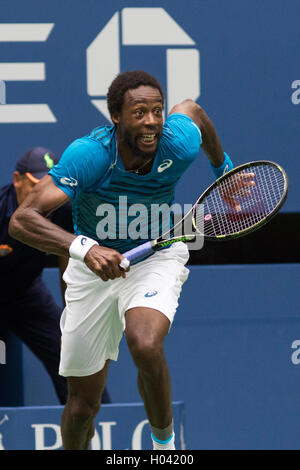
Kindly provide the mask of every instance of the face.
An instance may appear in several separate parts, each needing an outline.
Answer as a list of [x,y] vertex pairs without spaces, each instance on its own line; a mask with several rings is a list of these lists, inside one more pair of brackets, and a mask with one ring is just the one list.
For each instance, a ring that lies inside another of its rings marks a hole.
[[13,178],[13,182],[16,192],[17,202],[19,206],[23,201],[24,201],[28,194],[30,194],[32,190],[36,184],[32,181],[25,175],[20,174],[19,172],[15,171],[14,174]]
[[131,151],[132,155],[147,158],[154,157],[156,153],[159,140],[162,134],[163,120],[163,101],[159,90],[150,86],[140,86],[139,88],[127,91],[124,96],[124,101],[121,112],[114,115],[113,120],[117,127],[118,143],[124,146]]

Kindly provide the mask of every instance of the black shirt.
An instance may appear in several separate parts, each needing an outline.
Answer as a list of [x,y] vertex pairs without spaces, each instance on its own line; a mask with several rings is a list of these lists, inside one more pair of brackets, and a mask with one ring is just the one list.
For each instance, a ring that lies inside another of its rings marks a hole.
[[[41,276],[43,268],[57,265],[57,257],[53,255],[49,255],[22,243],[9,236],[8,229],[10,218],[17,208],[17,202],[15,189],[12,183],[0,189],[0,303],[9,301],[13,296],[23,292],[35,282]],[[67,203],[55,211],[50,217],[51,221],[69,232],[73,233],[72,213],[71,204]]]

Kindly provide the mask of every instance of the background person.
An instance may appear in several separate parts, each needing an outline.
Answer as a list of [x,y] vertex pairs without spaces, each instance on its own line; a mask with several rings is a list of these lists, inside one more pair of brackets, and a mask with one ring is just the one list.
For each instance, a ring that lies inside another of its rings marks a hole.
[[[61,335],[59,324],[61,313],[61,309],[56,303],[42,279],[42,272],[45,267],[59,266],[60,274],[62,295],[64,298],[65,284],[62,280],[62,275],[68,262],[68,257],[55,257],[30,247],[12,238],[8,233],[8,227],[11,216],[45,174],[57,163],[58,159],[52,151],[43,147],[35,147],[24,154],[17,164],[13,176],[13,182],[0,189],[0,283],[1,287],[0,306],[1,315],[0,320],[1,326],[11,331],[22,340],[44,365],[52,380],[58,398],[61,404],[65,404],[67,396],[67,386],[66,379],[58,374],[60,355],[60,343]],[[70,204],[66,204],[54,212],[50,217],[53,222],[68,231],[73,232],[72,214]],[[106,403],[110,401],[106,389],[103,398]]]

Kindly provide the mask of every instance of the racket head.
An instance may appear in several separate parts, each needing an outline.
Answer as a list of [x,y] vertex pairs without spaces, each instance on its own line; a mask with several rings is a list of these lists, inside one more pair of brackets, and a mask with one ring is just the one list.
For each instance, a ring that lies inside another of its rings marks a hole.
[[[287,174],[281,166],[271,161],[264,160],[250,162],[236,167],[216,180],[200,197],[193,208],[193,226],[196,232],[201,233],[207,240],[227,240],[244,236],[262,227],[280,210],[287,198],[289,186]],[[250,195],[244,195],[245,190],[240,183],[245,176],[255,181],[255,186],[247,188]],[[240,205],[241,211],[238,212],[225,202],[227,193]],[[248,174],[253,174],[253,178]]]

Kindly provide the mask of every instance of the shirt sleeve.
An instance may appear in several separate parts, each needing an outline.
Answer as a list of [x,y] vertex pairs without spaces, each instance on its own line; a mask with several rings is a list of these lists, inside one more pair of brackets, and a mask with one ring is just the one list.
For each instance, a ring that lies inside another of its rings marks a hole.
[[54,166],[49,172],[55,184],[72,200],[76,197],[79,192],[86,190],[94,184],[95,184],[97,180],[101,179],[107,170],[108,166],[108,159],[104,153],[101,146],[96,142],[92,141],[86,142],[84,138],[74,141],[64,152],[57,165]]
[[195,123],[188,115],[179,113],[174,113],[169,115],[164,125],[162,137],[162,144],[179,159],[195,159],[198,155],[202,139],[200,128]]

